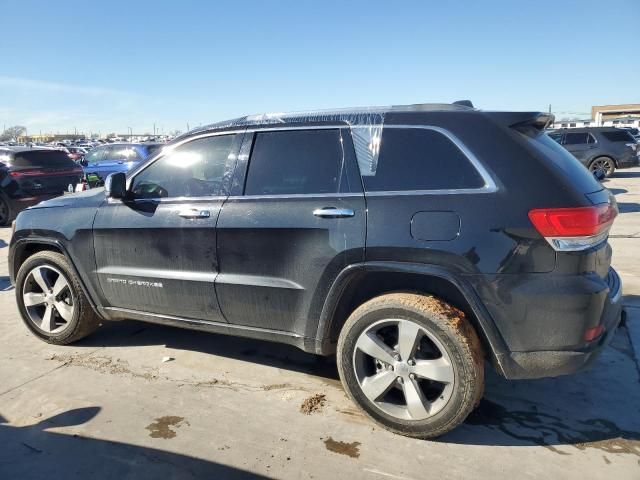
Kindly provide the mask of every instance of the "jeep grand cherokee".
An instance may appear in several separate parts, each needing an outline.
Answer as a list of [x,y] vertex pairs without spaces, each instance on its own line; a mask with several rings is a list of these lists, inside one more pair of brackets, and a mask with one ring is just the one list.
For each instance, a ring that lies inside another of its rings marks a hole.
[[618,211],[614,199],[575,158],[543,132],[551,117],[538,113],[484,112],[462,104],[444,104],[253,116],[200,128],[177,139],[156,156],[128,173],[111,174],[104,188],[47,201],[19,214],[10,246],[10,273],[23,322],[37,337],[54,344],[69,344],[91,333],[104,320],[131,319],[288,343],[320,355],[335,355],[345,391],[374,421],[399,434],[425,438],[441,435],[462,422],[483,396],[485,358],[507,379],[568,375],[589,363],[607,345],[621,317],[621,283],[610,263],[609,229]]

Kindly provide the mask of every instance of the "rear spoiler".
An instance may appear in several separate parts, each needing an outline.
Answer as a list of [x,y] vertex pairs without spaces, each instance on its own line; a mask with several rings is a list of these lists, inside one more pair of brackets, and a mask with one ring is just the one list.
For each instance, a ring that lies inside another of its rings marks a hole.
[[507,127],[511,128],[528,135],[536,135],[552,125],[555,119],[554,115],[548,113],[536,112],[489,112],[490,116],[499,123]]

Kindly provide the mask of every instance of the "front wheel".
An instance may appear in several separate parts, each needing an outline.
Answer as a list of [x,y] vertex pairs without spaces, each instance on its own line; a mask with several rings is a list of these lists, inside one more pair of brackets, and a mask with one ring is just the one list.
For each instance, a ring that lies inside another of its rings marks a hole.
[[100,320],[92,309],[81,287],[79,280],[63,255],[57,252],[43,251],[31,256],[22,264],[16,277],[16,298],[20,313],[25,324],[33,334],[42,340],[54,344],[70,344],[88,335],[99,327]]
[[481,344],[473,328],[467,321],[463,312],[432,296],[403,293],[395,293],[377,297],[365,303],[353,312],[342,329],[337,347],[337,363],[343,386],[350,397],[370,418],[395,433],[418,438],[433,438],[450,431],[462,422],[479,402],[484,388],[484,364]]
[[599,157],[594,159],[589,166],[589,170],[598,178],[598,176],[602,178],[608,178],[614,173],[615,169],[615,164],[611,158],[605,157]]

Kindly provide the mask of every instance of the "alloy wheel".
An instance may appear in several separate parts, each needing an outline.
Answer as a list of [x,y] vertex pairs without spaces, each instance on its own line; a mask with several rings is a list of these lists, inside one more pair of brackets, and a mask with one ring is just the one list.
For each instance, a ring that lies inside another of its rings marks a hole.
[[611,166],[609,161],[604,159],[596,159],[590,166],[590,171],[595,174],[598,173],[604,176],[608,176],[612,173],[611,170]]
[[30,321],[35,327],[48,334],[57,334],[62,332],[71,324],[75,311],[75,299],[68,279],[57,269],[48,265],[40,265],[31,270],[25,278],[22,295],[24,306]]
[[434,415],[444,408],[454,392],[455,376],[450,356],[440,341],[430,332],[413,321],[402,319],[385,319],[370,325],[357,339],[353,355],[354,370],[361,390],[371,403],[385,413],[402,420],[423,420]]

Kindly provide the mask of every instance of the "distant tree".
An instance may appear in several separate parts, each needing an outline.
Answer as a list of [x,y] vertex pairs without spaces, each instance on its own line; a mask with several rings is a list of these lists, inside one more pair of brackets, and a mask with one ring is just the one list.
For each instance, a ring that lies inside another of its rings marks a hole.
[[27,129],[23,126],[14,126],[6,129],[0,136],[0,141],[17,141],[19,137],[26,134]]
[[179,136],[182,132],[181,130],[177,129],[176,129],[169,132],[169,135],[175,137]]

